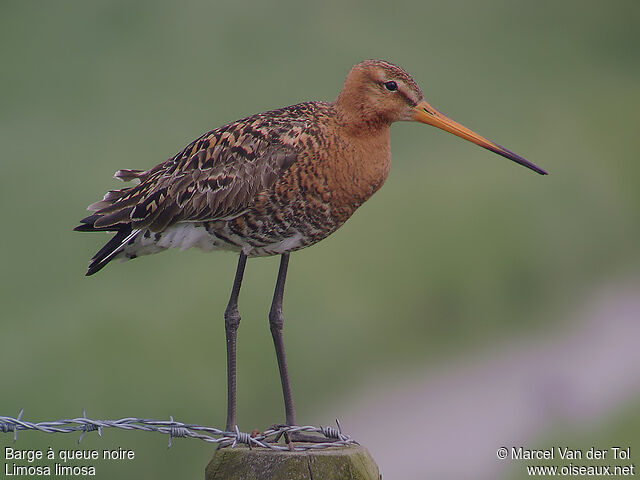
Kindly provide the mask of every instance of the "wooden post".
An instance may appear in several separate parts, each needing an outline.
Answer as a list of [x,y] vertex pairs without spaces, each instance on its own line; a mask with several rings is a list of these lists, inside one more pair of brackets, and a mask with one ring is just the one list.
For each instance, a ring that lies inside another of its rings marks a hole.
[[295,451],[278,451],[254,447],[250,450],[247,446],[228,447],[216,450],[205,471],[205,480],[289,480],[293,479],[308,480],[381,480],[378,467],[367,450],[363,446],[353,445],[344,447],[333,447],[315,450]]

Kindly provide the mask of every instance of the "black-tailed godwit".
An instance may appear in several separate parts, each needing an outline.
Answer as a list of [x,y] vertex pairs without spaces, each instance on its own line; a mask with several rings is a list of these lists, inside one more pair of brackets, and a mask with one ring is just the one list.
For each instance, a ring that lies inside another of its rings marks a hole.
[[296,421],[282,336],[283,323],[282,300],[290,253],[316,243],[335,231],[384,183],[390,168],[390,125],[397,121],[417,121],[441,128],[544,175],[545,171],[525,159],[482,137],[442,114],[424,100],[422,92],[412,77],[399,67],[385,61],[367,60],[354,66],[348,74],[342,90],[334,102],[307,102],[251,116],[205,133],[171,158],[148,170],[119,170],[114,176],[120,180],[137,182],[132,186],[108,192],[103,199],[88,208],[94,213],[85,218],[75,230],[116,232],[91,260],[87,275],[94,274],[115,258],[131,259],[171,248],[199,247],[203,250],[230,250],[240,253],[231,295],[225,314],[228,389],[227,430],[234,430],[236,423],[236,334],[240,319],[237,304],[247,257],[282,255],[269,318],[282,384],[287,425],[295,425]]

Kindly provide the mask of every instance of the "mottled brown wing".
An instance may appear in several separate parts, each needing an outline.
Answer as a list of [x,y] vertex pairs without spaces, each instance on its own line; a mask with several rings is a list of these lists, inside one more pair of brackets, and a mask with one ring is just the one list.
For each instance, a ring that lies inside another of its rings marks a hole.
[[131,170],[120,170],[115,177],[124,180],[136,180],[141,183],[133,187],[108,192],[103,200],[88,207],[96,213],[92,217],[94,229],[106,230],[116,225],[128,224],[134,229],[148,229],[158,232],[179,221],[203,221],[234,217],[250,207],[258,194],[272,186],[277,179],[296,159],[295,151],[272,137],[268,139],[258,130],[254,130],[248,125],[232,124],[204,135],[190,144],[176,156],[147,171]]

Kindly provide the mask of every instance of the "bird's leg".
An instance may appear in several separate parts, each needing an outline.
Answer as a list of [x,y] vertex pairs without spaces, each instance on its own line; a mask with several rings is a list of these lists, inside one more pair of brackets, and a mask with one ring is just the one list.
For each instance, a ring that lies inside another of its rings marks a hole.
[[282,311],[282,305],[284,289],[289,259],[289,253],[282,254],[273,300],[269,316],[270,328],[274,342],[282,386],[285,406],[286,424],[291,426],[297,424],[295,414],[285,354],[283,336],[282,332],[284,319]]
[[237,306],[237,302],[245,268],[247,256],[241,251],[239,258],[231,295],[224,315],[225,319],[226,342],[227,352],[227,391],[228,395],[227,402],[227,410],[226,431],[234,431],[236,424],[236,340],[238,327],[241,318]]

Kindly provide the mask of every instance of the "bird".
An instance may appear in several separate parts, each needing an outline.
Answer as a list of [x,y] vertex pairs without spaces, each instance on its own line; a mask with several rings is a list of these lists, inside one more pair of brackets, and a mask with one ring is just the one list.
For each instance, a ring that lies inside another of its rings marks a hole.
[[91,258],[86,275],[93,275],[117,257],[127,260],[173,248],[187,249],[195,246],[205,251],[224,250],[238,253],[238,262],[229,300],[224,313],[227,363],[227,432],[236,429],[236,340],[240,319],[238,300],[247,258],[280,255],[280,261],[274,293],[268,317],[282,386],[286,425],[297,425],[283,338],[283,295],[291,253],[318,243],[341,227],[364,202],[380,189],[388,175],[391,162],[390,127],[393,122],[412,121],[434,126],[467,140],[543,175],[547,172],[524,158],[462,126],[426,102],[421,89],[411,75],[393,63],[382,60],[364,60],[351,68],[336,99],[331,102],[311,101],[252,115],[207,132],[187,145],[174,156],[147,170],[122,169],[115,173],[115,179],[132,182],[131,186],[107,192],[101,200],[88,206],[90,213],[74,230],[84,232],[113,232],[112,238]]

